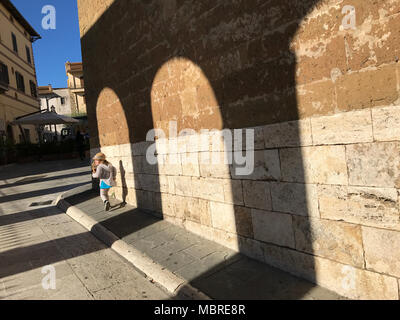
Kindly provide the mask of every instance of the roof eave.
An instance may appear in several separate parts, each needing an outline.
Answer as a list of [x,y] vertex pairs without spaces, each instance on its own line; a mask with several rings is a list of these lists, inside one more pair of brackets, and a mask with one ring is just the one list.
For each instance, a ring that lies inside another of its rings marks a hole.
[[0,1],[13,16],[24,28],[30,35],[31,37],[31,42],[35,42],[37,40],[42,38],[23,16],[18,10],[12,3],[10,0],[0,0]]

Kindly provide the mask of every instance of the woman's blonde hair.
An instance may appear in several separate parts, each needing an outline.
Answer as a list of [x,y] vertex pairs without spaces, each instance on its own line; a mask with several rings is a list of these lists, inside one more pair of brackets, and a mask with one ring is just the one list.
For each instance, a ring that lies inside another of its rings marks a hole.
[[93,158],[93,160],[96,160],[101,161],[107,166],[111,164],[111,163],[106,160],[106,156],[105,154],[100,152],[101,153],[97,153]]

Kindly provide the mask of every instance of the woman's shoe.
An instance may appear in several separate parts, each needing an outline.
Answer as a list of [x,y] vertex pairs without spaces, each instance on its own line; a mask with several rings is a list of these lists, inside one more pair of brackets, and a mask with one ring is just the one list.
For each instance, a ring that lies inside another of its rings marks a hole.
[[111,206],[109,201],[105,201],[104,205],[105,207],[105,211],[109,211]]

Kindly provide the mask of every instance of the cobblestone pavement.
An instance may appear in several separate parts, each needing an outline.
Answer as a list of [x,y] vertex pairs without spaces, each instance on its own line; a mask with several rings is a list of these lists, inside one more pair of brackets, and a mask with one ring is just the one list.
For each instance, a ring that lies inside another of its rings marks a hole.
[[[146,279],[144,275],[88,232],[83,227],[56,208],[54,202],[57,196],[73,188],[78,188],[83,191],[91,187],[88,163],[74,160],[57,162],[48,162],[20,165],[13,165],[0,168],[0,299],[171,299],[167,293]],[[53,270],[55,270],[55,289],[44,289],[44,285],[52,284],[49,280]]]

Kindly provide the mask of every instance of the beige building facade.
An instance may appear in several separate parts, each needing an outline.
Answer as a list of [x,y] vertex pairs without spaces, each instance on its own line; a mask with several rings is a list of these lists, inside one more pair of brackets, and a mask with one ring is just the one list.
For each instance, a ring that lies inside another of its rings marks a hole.
[[[70,90],[67,88],[54,88],[50,85],[46,86],[42,86],[38,87],[38,90],[40,102],[40,107],[42,111],[54,111],[58,114],[62,115],[71,116],[73,112],[71,100],[72,98]],[[67,126],[65,125],[48,125],[44,128],[49,132],[55,132],[55,127],[58,134],[60,134],[61,130]]]
[[84,79],[84,72],[82,62],[73,63],[67,62],[65,66],[68,79],[68,88],[70,92],[71,106],[73,115],[86,115],[87,112],[85,96]]
[[[41,111],[42,110],[54,111],[59,114],[71,117],[85,117],[87,113],[85,96],[85,92],[83,76],[83,67],[81,62],[74,63],[66,62],[65,67],[67,78],[67,87],[63,88],[53,88],[51,85],[38,87]],[[67,127],[66,125],[58,125],[56,126],[46,126],[46,130],[54,133],[55,127],[59,135],[61,130]]]
[[40,35],[35,31],[18,11],[9,0],[1,0],[0,3],[0,135],[5,140],[6,138],[14,143],[22,142],[25,140],[32,142],[37,142],[37,133],[34,126],[12,126],[11,122],[17,118],[28,114],[40,111],[40,106],[37,93],[37,83],[32,44],[35,40],[40,39]]

